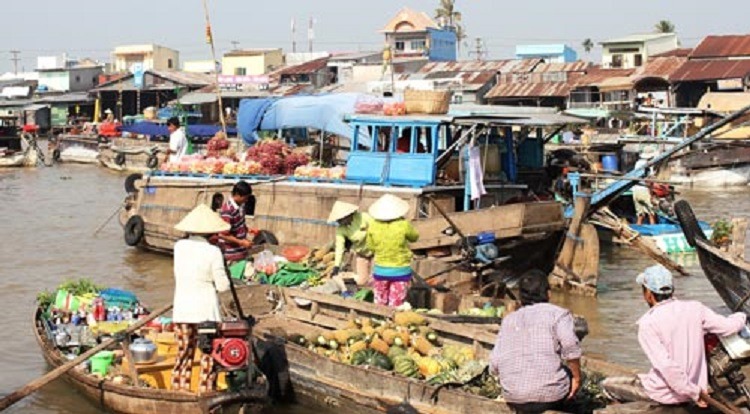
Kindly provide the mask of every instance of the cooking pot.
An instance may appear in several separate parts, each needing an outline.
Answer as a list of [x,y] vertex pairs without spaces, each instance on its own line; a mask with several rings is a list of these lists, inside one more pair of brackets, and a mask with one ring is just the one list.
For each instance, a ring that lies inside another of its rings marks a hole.
[[151,340],[143,338],[138,338],[133,341],[133,343],[128,347],[133,357],[134,362],[143,364],[146,363],[151,363],[155,362],[157,355],[156,351],[157,347]]

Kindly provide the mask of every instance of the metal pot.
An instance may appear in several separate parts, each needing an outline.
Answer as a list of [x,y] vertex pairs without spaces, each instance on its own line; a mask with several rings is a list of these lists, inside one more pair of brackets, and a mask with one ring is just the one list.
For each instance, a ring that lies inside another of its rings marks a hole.
[[157,355],[157,348],[155,344],[150,340],[143,338],[136,338],[133,342],[129,347],[130,352],[133,356],[134,363],[150,363],[155,362]]

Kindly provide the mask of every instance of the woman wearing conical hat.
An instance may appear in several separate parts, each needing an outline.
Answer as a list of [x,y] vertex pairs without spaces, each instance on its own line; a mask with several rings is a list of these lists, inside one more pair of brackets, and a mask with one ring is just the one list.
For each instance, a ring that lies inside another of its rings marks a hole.
[[[187,237],[177,242],[174,248],[174,267],[175,287],[173,313],[178,347],[178,351],[172,376],[172,389],[189,391],[193,361],[197,343],[196,328],[200,322],[221,322],[220,306],[217,292],[227,291],[230,286],[225,272],[223,255],[219,248],[209,243],[208,237],[229,230],[230,225],[206,205],[200,204],[175,226],[176,230],[186,233]],[[213,358],[205,353],[201,359],[200,392],[212,391],[215,378],[213,367]]]
[[328,222],[337,224],[335,243],[335,251],[334,266],[332,276],[338,274],[343,262],[344,254],[348,247],[354,254],[354,269],[357,275],[357,284],[361,286],[367,284],[370,278],[372,253],[367,250],[365,245],[367,228],[372,219],[368,214],[360,211],[357,205],[340,201],[336,201],[328,218]]
[[373,280],[376,303],[396,307],[400,306],[405,301],[409,284],[412,274],[411,266],[412,254],[408,244],[417,241],[419,235],[405,217],[409,210],[409,203],[391,194],[386,194],[372,204],[368,211],[373,220],[368,227],[366,247],[373,253]]

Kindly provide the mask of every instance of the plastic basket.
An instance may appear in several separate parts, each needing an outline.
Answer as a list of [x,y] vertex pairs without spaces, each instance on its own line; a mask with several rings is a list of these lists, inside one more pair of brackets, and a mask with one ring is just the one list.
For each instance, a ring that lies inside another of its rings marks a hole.
[[100,374],[100,375],[104,376],[108,373],[109,368],[113,361],[114,355],[113,351],[101,351],[90,358],[91,364],[91,372]]
[[407,114],[444,114],[448,113],[451,95],[451,91],[434,91],[422,90],[406,89],[404,93],[404,101]]

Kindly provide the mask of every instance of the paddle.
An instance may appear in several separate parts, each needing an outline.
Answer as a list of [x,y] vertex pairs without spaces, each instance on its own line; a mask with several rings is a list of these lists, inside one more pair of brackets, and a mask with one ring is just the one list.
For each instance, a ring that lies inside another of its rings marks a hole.
[[[79,356],[75,359],[64,364],[58,367],[41,377],[27,384],[23,387],[18,389],[0,400],[0,412],[34,392],[97,353],[119,342],[116,337],[100,344]],[[118,333],[117,337],[123,334],[130,334],[171,309],[173,305],[169,304],[152,313],[147,317],[140,320],[126,330]]]

